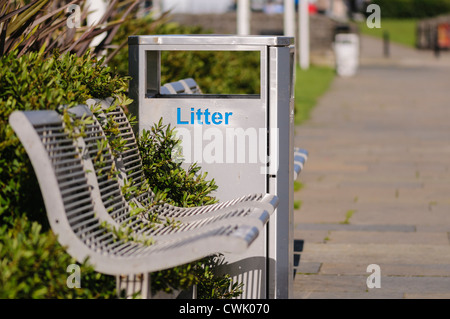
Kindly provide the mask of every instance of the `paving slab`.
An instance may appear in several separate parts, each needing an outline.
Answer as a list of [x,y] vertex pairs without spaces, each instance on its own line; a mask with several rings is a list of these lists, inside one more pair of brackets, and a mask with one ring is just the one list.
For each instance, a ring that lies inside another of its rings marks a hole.
[[307,243],[305,242],[303,251],[301,255],[301,260],[311,262],[320,262],[324,263],[329,262],[343,262],[356,265],[362,263],[367,265],[374,264],[390,263],[407,264],[450,264],[450,245],[432,245],[416,244],[412,245],[406,244],[377,244],[373,243],[365,244],[353,244],[349,243],[343,244],[329,244]]
[[413,225],[390,225],[365,224],[367,225],[359,224],[349,224],[339,223],[341,224],[313,223],[308,224],[306,223],[299,223],[295,228],[298,232],[298,234],[303,234],[307,231],[311,231],[313,230],[318,231],[320,230],[329,232],[328,234],[332,231],[339,231],[351,233],[357,232],[364,233],[370,232],[378,234],[388,232],[406,232],[411,233],[416,232],[416,227]]
[[423,294],[411,293],[407,293],[404,295],[404,299],[446,299],[450,299],[450,293],[435,293]]
[[384,231],[330,231],[327,236],[328,238],[327,243],[332,244],[350,243],[351,244],[389,244],[393,245],[397,244],[418,245],[443,245],[447,246],[449,244],[447,232],[400,232]]
[[386,292],[381,293],[377,291],[368,291],[364,293],[340,292],[295,292],[294,297],[292,298],[299,299],[365,299],[400,299],[409,298],[406,296],[412,296],[408,299],[417,299],[417,296],[424,298],[435,299],[446,299],[445,295],[439,294],[427,295],[406,295],[402,293],[393,292],[385,293]]
[[[306,290],[310,293],[328,293],[332,292],[338,298],[345,294],[354,298],[394,298],[404,298],[405,294],[416,295],[441,296],[448,295],[448,288],[450,281],[450,277],[411,277],[381,276],[380,281],[380,288],[368,288],[367,283],[368,276],[330,275],[297,275],[293,286],[300,288],[299,291]],[[294,294],[299,298],[305,296],[305,292],[302,294]]]
[[[450,264],[404,264],[396,263],[394,264],[384,263],[379,264],[382,276],[412,277],[410,276],[423,277],[427,276],[432,277],[450,277]],[[329,263],[320,264],[320,273],[327,275],[363,275],[367,277],[371,274],[367,272],[367,264],[330,263]],[[299,269],[303,269],[300,266]]]
[[329,231],[328,229],[320,229],[316,230],[312,229],[313,230],[305,229],[294,229],[294,239],[297,240],[301,240],[305,242],[312,243],[325,243],[328,237]]

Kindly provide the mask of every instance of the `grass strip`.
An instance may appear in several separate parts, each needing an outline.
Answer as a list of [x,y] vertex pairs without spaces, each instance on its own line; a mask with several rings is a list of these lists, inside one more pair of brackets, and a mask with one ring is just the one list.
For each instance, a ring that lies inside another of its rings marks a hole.
[[361,34],[372,36],[379,38],[383,38],[385,31],[389,36],[390,41],[410,47],[415,48],[416,42],[416,31],[417,19],[387,19],[385,18],[381,20],[381,28],[368,28],[366,21],[358,23],[359,31],[360,29]]
[[335,71],[333,68],[325,66],[319,66],[311,65],[309,69],[304,70],[297,66],[296,71],[295,98],[295,124],[297,125],[309,119],[311,111],[317,103],[318,99],[326,92],[335,76]]

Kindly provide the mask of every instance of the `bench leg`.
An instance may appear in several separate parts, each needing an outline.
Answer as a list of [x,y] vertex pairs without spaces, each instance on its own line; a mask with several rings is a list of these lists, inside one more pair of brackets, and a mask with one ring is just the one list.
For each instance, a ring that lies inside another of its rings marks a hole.
[[197,286],[195,285],[188,289],[184,291],[176,291],[171,294],[163,293],[158,293],[155,295],[151,295],[151,273],[146,274],[128,275],[124,275],[116,276],[116,289],[118,298],[122,298],[131,299],[135,298],[148,299],[196,299],[197,297]]
[[145,274],[129,275],[120,275],[116,276],[116,289],[118,298],[128,298],[126,299],[136,298],[149,299],[151,296],[151,277],[149,272]]

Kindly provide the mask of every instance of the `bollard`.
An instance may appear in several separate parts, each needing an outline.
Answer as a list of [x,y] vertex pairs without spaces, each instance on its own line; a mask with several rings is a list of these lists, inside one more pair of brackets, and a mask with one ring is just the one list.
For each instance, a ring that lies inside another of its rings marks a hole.
[[385,31],[383,33],[383,49],[384,57],[387,58],[390,56],[390,39],[389,32]]
[[345,77],[349,77],[354,76],[357,72],[359,65],[359,37],[357,34],[349,33],[339,33],[335,35],[334,48],[335,55],[336,59],[336,71],[339,76]]

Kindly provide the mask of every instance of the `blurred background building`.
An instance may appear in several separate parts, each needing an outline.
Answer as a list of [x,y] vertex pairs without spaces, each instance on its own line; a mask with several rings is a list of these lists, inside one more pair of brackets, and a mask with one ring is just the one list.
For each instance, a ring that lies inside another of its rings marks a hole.
[[[146,2],[151,6],[154,6],[163,11],[170,11],[175,14],[185,13],[186,14],[220,14],[236,10],[237,4],[237,0],[155,0]],[[353,12],[361,12],[369,0],[304,0],[309,2],[310,10],[313,14],[317,12],[338,19],[346,19]],[[267,14],[279,14],[283,13],[284,7],[284,0],[250,0],[250,7],[253,12],[263,12]],[[295,2],[296,8],[300,0],[290,0]]]
[[[354,12],[360,11],[368,0],[248,0],[250,7],[250,35],[284,35],[284,1],[294,1],[296,13],[298,9],[299,1],[308,1],[309,15],[309,31],[310,37],[309,44],[312,63],[320,64],[333,65],[334,61],[332,50],[332,44],[336,30],[348,24]],[[152,7],[154,11],[170,11],[169,21],[176,22],[182,25],[196,25],[217,34],[237,34],[237,6],[239,1],[235,0],[155,0],[147,2],[147,6]],[[298,26],[298,14],[295,14],[295,26]]]

